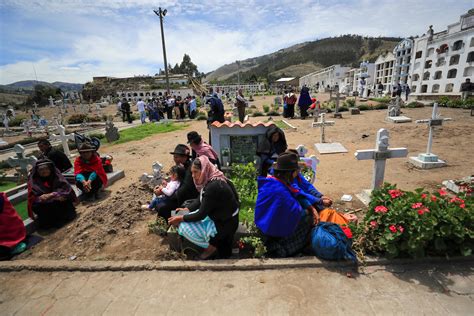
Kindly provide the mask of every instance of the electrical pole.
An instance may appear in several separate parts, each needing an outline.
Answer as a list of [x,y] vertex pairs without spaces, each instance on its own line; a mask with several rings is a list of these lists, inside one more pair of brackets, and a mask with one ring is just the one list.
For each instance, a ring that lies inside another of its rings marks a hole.
[[160,20],[161,34],[163,51],[165,70],[165,76],[166,80],[167,94],[170,95],[170,89],[168,71],[168,65],[166,55],[165,40],[164,36],[163,19],[167,12],[166,8],[163,11],[161,7],[160,6],[158,10],[153,10],[156,15],[159,16]]
[[238,88],[240,88],[240,61],[236,61],[238,68]]

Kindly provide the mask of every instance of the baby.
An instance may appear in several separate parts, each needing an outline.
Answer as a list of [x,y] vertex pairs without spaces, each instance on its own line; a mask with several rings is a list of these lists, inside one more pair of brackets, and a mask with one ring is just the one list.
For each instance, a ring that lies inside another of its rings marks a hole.
[[185,170],[183,166],[179,165],[171,167],[169,172],[170,174],[170,182],[163,180],[162,185],[155,187],[154,191],[154,195],[151,203],[149,204],[142,205],[142,209],[150,210],[154,210],[159,204],[163,202],[174,194],[179,187],[183,179],[185,174]]

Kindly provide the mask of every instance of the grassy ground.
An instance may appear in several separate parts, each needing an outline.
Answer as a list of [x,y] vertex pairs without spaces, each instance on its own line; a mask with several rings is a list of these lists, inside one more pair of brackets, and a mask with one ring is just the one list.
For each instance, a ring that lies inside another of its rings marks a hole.
[[120,131],[120,139],[114,142],[113,144],[120,144],[128,142],[142,139],[155,134],[171,132],[185,128],[188,125],[182,124],[176,124],[172,123],[160,124],[149,123],[145,124],[139,126],[130,128],[122,131]]
[[274,124],[278,127],[283,130],[285,130],[289,128],[290,127],[281,120],[276,120],[275,122],[274,120]]
[[27,218],[28,218],[27,204],[27,200],[24,201],[19,203],[13,206],[21,218],[24,220]]
[[16,186],[18,185],[14,182],[6,182],[8,181],[0,183],[0,192],[3,192],[15,187]]

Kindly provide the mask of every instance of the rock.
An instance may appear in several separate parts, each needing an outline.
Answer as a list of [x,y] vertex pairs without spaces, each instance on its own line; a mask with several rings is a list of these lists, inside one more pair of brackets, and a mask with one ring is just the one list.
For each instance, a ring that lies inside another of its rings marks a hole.
[[112,228],[108,230],[107,233],[110,234],[116,234],[117,233],[116,229]]

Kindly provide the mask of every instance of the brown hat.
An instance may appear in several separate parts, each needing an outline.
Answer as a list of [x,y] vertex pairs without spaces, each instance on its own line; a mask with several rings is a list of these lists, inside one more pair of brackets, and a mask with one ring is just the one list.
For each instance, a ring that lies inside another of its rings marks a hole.
[[96,151],[96,148],[90,144],[86,142],[82,144],[81,145],[78,150],[80,154],[82,152]]
[[183,144],[178,144],[175,148],[173,152],[170,152],[170,154],[191,157],[189,147]]
[[279,171],[293,171],[298,169],[299,167],[298,165],[299,159],[297,155],[291,152],[284,152],[278,156],[277,160],[278,161],[274,164],[273,169]]

